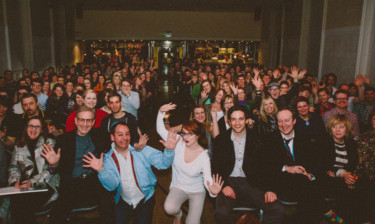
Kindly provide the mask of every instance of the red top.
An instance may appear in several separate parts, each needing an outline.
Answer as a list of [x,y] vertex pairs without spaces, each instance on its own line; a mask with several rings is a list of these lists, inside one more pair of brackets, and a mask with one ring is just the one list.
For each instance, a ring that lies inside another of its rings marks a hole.
[[[66,127],[65,132],[69,132],[72,131],[76,129],[75,118],[76,115],[76,111],[73,111],[68,117],[66,123]],[[100,109],[96,109],[95,117],[95,121],[94,128],[100,127],[102,119],[109,115],[108,113]]]

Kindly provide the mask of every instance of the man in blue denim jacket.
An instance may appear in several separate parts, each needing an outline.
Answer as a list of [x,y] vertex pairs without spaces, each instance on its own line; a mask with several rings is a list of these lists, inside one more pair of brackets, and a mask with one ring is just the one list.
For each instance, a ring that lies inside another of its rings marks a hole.
[[[87,163],[86,167],[90,167],[98,172],[98,176],[101,183],[108,191],[112,191],[116,190],[115,200],[116,204],[116,224],[122,224],[127,223],[134,212],[134,223],[152,223],[153,209],[155,201],[154,196],[154,188],[157,182],[156,178],[151,169],[151,165],[160,170],[169,168],[173,161],[174,157],[174,149],[178,140],[175,133],[170,132],[166,142],[160,141],[166,149],[162,152],[149,146],[145,146],[141,151],[136,151],[130,144],[130,132],[128,126],[121,122],[114,125],[111,130],[111,140],[113,141],[111,150],[105,154],[103,160],[103,153],[98,160],[89,152],[89,156],[85,155],[84,162]],[[146,135],[142,135],[140,141],[147,142],[148,138]]]

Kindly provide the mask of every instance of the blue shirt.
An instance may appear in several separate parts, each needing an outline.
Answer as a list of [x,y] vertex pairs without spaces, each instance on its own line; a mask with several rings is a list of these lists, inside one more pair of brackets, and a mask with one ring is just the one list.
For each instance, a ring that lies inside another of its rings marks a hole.
[[126,96],[121,92],[123,91],[118,91],[118,92],[121,96],[123,110],[130,113],[134,116],[135,116],[138,121],[137,112],[137,111],[140,106],[140,100],[139,93],[134,91],[130,91],[130,96]]
[[84,136],[82,136],[76,135],[76,149],[75,162],[74,169],[72,175],[73,179],[79,177],[83,174],[87,174],[93,172],[95,172],[90,168],[84,168],[83,165],[85,164],[82,160],[84,155],[87,155],[89,151],[95,155],[94,150],[95,152],[95,147],[93,143],[89,134],[88,134]]
[[39,108],[45,111],[46,107],[46,102],[48,98],[48,96],[43,93],[39,93],[41,94],[37,95],[38,102],[39,104]]

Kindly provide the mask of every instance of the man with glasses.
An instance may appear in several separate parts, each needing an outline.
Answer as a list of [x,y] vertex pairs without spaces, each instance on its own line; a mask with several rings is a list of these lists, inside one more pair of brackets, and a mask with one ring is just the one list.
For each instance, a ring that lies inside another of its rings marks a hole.
[[352,128],[352,133],[355,137],[359,136],[360,132],[358,120],[356,115],[347,109],[348,105],[348,93],[344,90],[337,90],[334,95],[334,101],[335,107],[329,111],[324,114],[323,119],[325,125],[327,128],[328,123],[333,116],[337,114],[344,114],[349,118]]
[[42,80],[38,79],[33,79],[31,82],[31,87],[32,91],[31,92],[36,96],[37,96],[38,101],[40,109],[45,110],[46,106],[46,102],[48,98],[48,96],[41,92],[42,88]]
[[76,127],[76,131],[68,132],[58,137],[56,148],[61,148],[61,156],[57,167],[49,167],[53,170],[56,170],[60,175],[60,194],[56,206],[52,212],[51,223],[64,223],[68,219],[73,208],[91,206],[98,203],[101,216],[101,223],[112,223],[114,218],[111,196],[101,185],[98,179],[96,172],[84,163],[84,155],[94,155],[98,157],[107,149],[104,145],[100,130],[93,128],[95,121],[95,110],[84,106],[78,108],[75,119]]

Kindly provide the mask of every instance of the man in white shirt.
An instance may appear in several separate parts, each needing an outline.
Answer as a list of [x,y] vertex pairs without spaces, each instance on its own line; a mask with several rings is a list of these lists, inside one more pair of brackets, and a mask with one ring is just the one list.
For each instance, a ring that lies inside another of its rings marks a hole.
[[222,191],[216,199],[216,207],[214,216],[216,223],[229,224],[234,223],[232,212],[234,205],[240,203],[250,204],[255,207],[262,209],[264,211],[264,215],[262,223],[271,223],[273,224],[282,223],[284,212],[284,207],[278,199],[275,193],[267,190],[263,191],[259,188],[261,179],[257,167],[259,167],[257,156],[257,138],[256,133],[251,130],[246,128],[246,112],[244,108],[240,106],[233,106],[228,112],[228,120],[232,128],[216,137],[214,143],[212,161],[212,173],[216,173],[223,177],[224,183]]
[[[123,121],[113,125],[111,129],[111,140],[113,141],[111,150],[105,154],[104,159],[102,154],[98,160],[94,155],[86,156],[84,160],[88,165],[87,166],[97,171],[100,182],[108,191],[112,191],[116,190],[115,200],[116,204],[116,224],[123,224],[128,222],[134,213],[133,224],[152,224],[153,209],[155,203],[154,192],[154,188],[157,181],[151,169],[151,165],[158,169],[165,169],[169,168],[173,161],[174,157],[174,149],[179,139],[176,138],[176,133],[169,133],[167,142],[161,141],[166,149],[162,152],[147,145],[140,151],[135,150],[130,144],[130,131],[127,125]],[[146,144],[148,137],[144,135],[140,138],[140,142]]]

